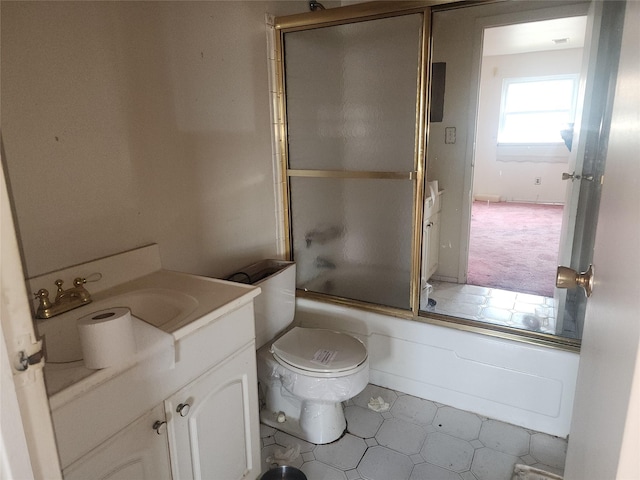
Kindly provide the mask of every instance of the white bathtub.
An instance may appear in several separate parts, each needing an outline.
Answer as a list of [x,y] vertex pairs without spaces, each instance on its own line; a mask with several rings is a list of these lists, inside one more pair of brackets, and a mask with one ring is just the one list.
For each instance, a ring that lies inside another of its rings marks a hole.
[[296,323],[302,326],[328,328],[352,333],[367,344],[370,358],[370,381],[375,384],[476,413],[488,417],[549,434],[564,437],[569,433],[579,356],[575,353],[517,342],[475,333],[377,314],[302,298],[296,299]]

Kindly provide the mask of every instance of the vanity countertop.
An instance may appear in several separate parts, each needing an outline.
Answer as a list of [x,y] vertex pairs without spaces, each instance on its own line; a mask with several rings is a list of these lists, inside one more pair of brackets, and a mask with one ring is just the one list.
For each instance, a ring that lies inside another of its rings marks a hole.
[[[50,319],[37,321],[38,333],[45,338],[46,359],[44,372],[51,408],[55,409],[88,391],[139,365],[148,364],[155,370],[159,368],[170,369],[176,360],[176,343],[206,326],[210,326],[229,313],[252,301],[260,292],[260,288],[232,282],[165,270],[158,270],[95,294],[91,303]],[[77,325],[78,319],[93,312],[124,306],[131,310],[136,346],[135,355],[116,366],[94,370],[86,368],[82,360],[82,352]]]

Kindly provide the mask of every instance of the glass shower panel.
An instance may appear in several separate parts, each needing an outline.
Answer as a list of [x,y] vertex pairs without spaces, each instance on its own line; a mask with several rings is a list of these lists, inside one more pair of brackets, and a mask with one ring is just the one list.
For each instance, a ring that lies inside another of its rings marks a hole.
[[414,164],[417,100],[423,14],[412,14],[376,20],[288,33],[284,34],[286,99],[288,127],[289,169],[372,171],[382,172],[415,170]]
[[308,291],[410,310],[411,247],[413,182],[406,180],[374,179],[349,179],[293,177],[290,181],[292,211],[291,222],[294,258],[297,264],[297,286]]

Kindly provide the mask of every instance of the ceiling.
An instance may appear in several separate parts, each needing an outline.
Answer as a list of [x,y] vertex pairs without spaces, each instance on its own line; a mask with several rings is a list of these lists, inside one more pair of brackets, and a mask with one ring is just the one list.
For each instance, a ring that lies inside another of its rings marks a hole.
[[504,55],[541,51],[575,48],[582,48],[584,44],[587,16],[577,16],[564,18],[488,28],[484,30],[483,56]]

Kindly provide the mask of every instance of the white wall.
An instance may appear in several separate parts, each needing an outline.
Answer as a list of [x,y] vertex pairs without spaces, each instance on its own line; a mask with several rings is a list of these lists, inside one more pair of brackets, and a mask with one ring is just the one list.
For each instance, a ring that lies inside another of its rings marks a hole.
[[305,2],[7,2],[2,4],[2,125],[8,175],[14,203],[26,270],[29,277],[154,242],[159,244],[164,268],[223,276],[246,264],[276,253],[276,225],[270,123],[265,12],[280,15],[307,11]]
[[[534,161],[525,154],[516,161],[505,161],[499,158],[497,145],[502,87],[504,78],[532,77],[580,73],[583,48],[552,51],[483,57],[478,110],[478,118],[473,186],[473,195],[500,195],[503,201],[520,201],[542,203],[564,203],[566,182],[561,179],[562,173],[568,171],[569,151],[564,145],[560,145],[553,154],[554,158],[547,162]],[[541,179],[541,185],[535,185],[534,181],[537,176]]]

